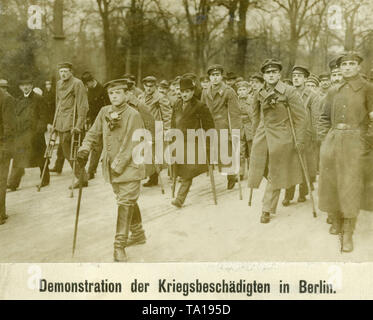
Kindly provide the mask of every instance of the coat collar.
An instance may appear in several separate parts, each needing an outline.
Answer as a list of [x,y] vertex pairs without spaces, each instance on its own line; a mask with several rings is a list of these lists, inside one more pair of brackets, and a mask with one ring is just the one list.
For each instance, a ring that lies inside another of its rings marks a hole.
[[218,94],[220,94],[220,96],[223,96],[225,90],[227,86],[227,85],[224,84],[224,82],[221,82],[219,86],[215,89],[213,91],[213,85],[210,85],[207,90],[208,95],[211,100]]
[[264,100],[274,93],[277,92],[281,94],[284,94],[286,89],[286,84],[279,80],[274,88],[268,91],[263,87],[259,92],[259,94]]
[[342,87],[348,84],[351,86],[351,87],[355,92],[359,90],[364,86],[365,82],[365,81],[359,74],[358,76],[352,79],[347,81],[345,80],[340,84],[337,87],[338,92]]

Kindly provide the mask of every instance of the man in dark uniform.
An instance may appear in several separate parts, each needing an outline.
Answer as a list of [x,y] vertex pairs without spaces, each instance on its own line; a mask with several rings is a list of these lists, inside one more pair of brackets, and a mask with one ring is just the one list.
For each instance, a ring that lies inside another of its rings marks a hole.
[[[72,64],[68,62],[58,64],[59,73],[61,78],[57,83],[56,92],[56,122],[54,130],[58,133],[59,139],[63,152],[65,158],[69,160],[71,167],[74,167],[70,157],[72,138],[80,134],[83,135],[86,118],[89,108],[87,95],[87,91],[82,81],[73,76],[72,71]],[[83,185],[84,187],[88,186],[88,177],[86,171],[83,176]],[[80,173],[79,163],[76,163],[74,175],[79,179],[79,171]],[[68,187],[79,188],[79,181],[77,181],[74,186]],[[75,123],[73,123],[74,112],[75,114]]]
[[[89,127],[92,126],[101,108],[111,103],[110,102],[106,91],[100,83],[94,78],[90,72],[86,71],[82,76],[82,80],[84,84],[88,90],[88,96],[89,110],[87,115],[88,125]],[[92,149],[91,156],[88,168],[88,180],[94,179],[99,161],[101,156],[102,150],[102,143],[100,140]]]
[[[44,135],[47,129],[48,117],[48,113],[44,99],[40,95],[33,92],[33,81],[28,77],[20,81],[19,87],[23,94],[23,96],[17,100],[16,105],[17,128],[16,147],[13,159],[13,164],[9,180],[8,186],[11,190],[15,190],[19,187],[25,168],[39,167],[41,176],[44,165],[44,156],[46,145]],[[49,185],[50,179],[49,170],[47,165],[43,180],[41,183],[41,187]]]
[[[207,72],[211,83],[208,89],[202,91],[201,101],[207,105],[214,120],[216,130],[223,129],[233,132],[233,129],[240,130],[241,126],[241,112],[237,95],[235,91],[223,81],[223,77],[224,67],[218,64],[208,66]],[[236,182],[236,172],[228,172],[227,177],[228,182],[227,185],[227,189],[233,189]],[[232,146],[233,138],[229,132],[228,150],[229,156],[236,157],[233,153]],[[219,147],[220,145],[220,134],[219,136]],[[241,137],[238,137],[238,142]],[[225,165],[227,168],[229,165]]]
[[[248,186],[251,188],[258,188],[264,176],[268,179],[263,199],[263,208],[260,223],[270,223],[270,214],[275,214],[280,194],[282,188],[286,189],[295,185],[303,182],[303,174],[296,149],[304,150],[304,144],[306,125],[306,114],[302,100],[295,88],[289,86],[285,84],[280,80],[281,76],[282,64],[278,60],[272,59],[268,59],[263,62],[261,69],[265,82],[264,86],[255,97],[253,107],[253,122],[254,134],[248,178]],[[290,110],[294,123],[296,137],[298,146],[295,145],[291,131],[287,107]]]
[[12,157],[15,136],[16,134],[16,127],[17,127],[15,111],[15,102],[14,98],[7,93],[0,89],[0,225],[5,223],[8,217],[6,213],[6,193],[8,173],[9,171],[10,160]]
[[226,84],[234,89],[237,89],[235,88],[234,87],[234,86],[237,80],[238,76],[233,72],[227,72],[226,77],[226,81],[225,79]]
[[145,173],[143,164],[139,164],[135,163],[132,157],[132,151],[139,143],[132,140],[134,132],[138,129],[144,129],[143,122],[140,114],[133,108],[128,105],[127,84],[126,79],[117,79],[104,84],[107,89],[111,104],[101,109],[93,125],[88,132],[78,153],[78,158],[82,168],[86,162],[90,151],[95,143],[101,138],[103,139],[103,173],[105,181],[110,182],[117,199],[118,208],[116,232],[114,244],[114,260],[118,262],[125,262],[127,259],[125,248],[128,244],[128,237],[132,220],[136,210],[138,209],[137,202],[140,192],[140,185]]
[[353,244],[352,237],[360,209],[373,211],[372,194],[372,180],[367,179],[372,177],[373,149],[373,86],[359,75],[362,57],[355,52],[348,52],[339,57],[336,63],[342,73],[343,81],[330,90],[325,99],[319,125],[322,142],[320,153],[319,204],[320,211],[328,212],[333,221],[329,232],[336,235],[342,233],[342,251],[347,252],[353,251]]
[[[207,163],[199,164],[198,157],[199,152],[198,145],[198,141],[194,146],[194,164],[187,163],[188,153],[191,153],[191,146],[188,145],[187,132],[188,129],[192,129],[197,130],[202,127],[206,131],[214,126],[213,120],[208,109],[195,95],[196,86],[192,79],[187,77],[180,78],[180,87],[182,99],[179,99],[173,109],[171,124],[171,127],[181,130],[183,132],[184,140],[184,164],[175,164],[176,168],[176,175],[182,178],[180,187],[178,191],[176,199],[172,201],[173,205],[179,208],[181,208],[186,198],[192,184],[193,178],[208,170]],[[209,144],[207,141],[206,146],[206,162],[209,158]]]

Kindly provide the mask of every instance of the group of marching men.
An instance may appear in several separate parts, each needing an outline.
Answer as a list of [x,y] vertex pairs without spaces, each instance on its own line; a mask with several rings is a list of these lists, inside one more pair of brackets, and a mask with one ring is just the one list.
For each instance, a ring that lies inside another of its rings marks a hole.
[[[6,222],[5,202],[6,188],[16,190],[26,167],[40,167],[42,177],[37,189],[49,185],[49,171],[61,173],[64,159],[69,161],[77,180],[70,185],[71,190],[88,186],[88,180],[94,179],[98,161],[102,158],[102,169],[104,180],[111,183],[118,205],[117,225],[114,244],[114,261],[127,261],[125,247],[145,243],[146,239],[138,203],[141,180],[150,177],[143,187],[150,187],[162,184],[160,172],[164,166],[154,163],[155,121],[162,121],[165,134],[169,128],[177,128],[184,133],[184,158],[188,155],[187,129],[226,129],[230,134],[226,143],[231,154],[233,140],[238,137],[240,144],[240,169],[227,174],[227,189],[232,189],[247,177],[247,183],[251,190],[259,187],[263,177],[267,179],[260,222],[269,223],[278,203],[281,189],[286,189],[283,206],[291,205],[297,184],[299,188],[298,202],[305,202],[307,193],[311,193],[318,174],[319,209],[328,213],[327,223],[331,224],[329,233],[340,236],[341,250],[348,253],[353,250],[352,236],[360,209],[373,211],[373,177],[373,85],[361,75],[362,57],[353,51],[341,54],[330,62],[330,72],[315,76],[305,66],[295,65],[292,69],[292,79],[281,80],[282,63],[274,58],[265,60],[258,71],[247,81],[230,72],[225,75],[223,66],[217,64],[209,66],[205,77],[198,78],[193,72],[185,74],[170,82],[163,80],[159,82],[153,75],[142,79],[143,91],[136,86],[136,79],[129,73],[102,86],[88,71],[84,73],[81,80],[73,76],[71,63],[66,62],[58,65],[60,80],[56,83],[55,98],[47,100],[47,93],[35,92],[31,79],[24,79],[19,83],[23,96],[15,100],[4,89],[0,89],[1,119],[1,200],[0,225]],[[208,158],[205,164],[176,163],[167,170],[174,181],[179,177],[180,187],[172,204],[181,209],[191,187],[193,178],[208,170],[214,192],[213,167]],[[133,162],[132,151],[141,142],[132,140],[134,131],[144,128],[152,132],[153,164],[140,164]],[[52,150],[58,139],[58,156],[53,169],[48,168]],[[219,159],[217,165],[219,169],[230,167]],[[50,134],[48,145],[43,137],[48,127]],[[13,157],[13,164],[8,182],[9,162]],[[88,173],[84,169],[90,157]],[[241,136],[233,136],[238,128]],[[207,154],[211,153],[207,142]]]

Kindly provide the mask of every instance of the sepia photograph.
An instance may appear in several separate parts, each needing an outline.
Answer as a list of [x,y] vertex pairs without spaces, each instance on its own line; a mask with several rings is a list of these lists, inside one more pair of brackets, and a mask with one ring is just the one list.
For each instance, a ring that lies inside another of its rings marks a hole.
[[[0,61],[0,265],[4,283],[9,264],[54,264],[57,269],[68,263],[109,263],[114,266],[140,264],[151,272],[153,263],[205,263],[305,263],[373,263],[373,79],[373,1],[367,0],[1,0]],[[333,289],[320,277],[320,293]],[[119,288],[102,280],[102,288]],[[167,290],[174,290],[178,280],[173,280]],[[44,279],[39,283],[46,288],[48,280]]]

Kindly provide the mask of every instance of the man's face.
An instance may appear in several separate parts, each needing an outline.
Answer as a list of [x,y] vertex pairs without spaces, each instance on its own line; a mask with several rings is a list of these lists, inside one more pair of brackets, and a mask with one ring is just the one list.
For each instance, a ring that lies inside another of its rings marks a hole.
[[209,81],[207,80],[205,80],[201,82],[201,85],[203,89],[207,89],[209,85]]
[[192,98],[194,94],[194,89],[184,89],[180,91],[181,97],[184,102],[187,102],[192,99]]
[[119,106],[126,102],[127,102],[127,94],[126,94],[124,89],[122,88],[110,88],[109,90],[108,88],[108,93],[111,104],[115,106]]
[[326,78],[324,78],[320,80],[320,87],[325,90],[329,88],[330,86],[330,80]]
[[249,95],[248,94],[249,91],[247,87],[242,86],[237,89],[237,93],[239,98],[245,98]]
[[307,88],[316,89],[317,87],[315,83],[313,82],[306,82],[305,85]]
[[146,94],[150,94],[154,93],[156,88],[154,84],[152,83],[147,83],[145,84],[144,85],[144,89]]
[[178,97],[181,97],[180,84],[175,84],[175,92]]
[[91,80],[86,83],[87,88],[91,89],[95,87],[96,83],[96,81],[95,80]]
[[19,86],[21,91],[26,95],[30,93],[33,87],[33,85],[31,84],[22,84]]
[[342,61],[340,65],[340,68],[343,78],[349,78],[354,77],[358,75],[360,71],[360,67],[359,63],[355,60],[345,60],[347,61]]
[[46,81],[45,84],[46,89],[49,91],[51,90],[52,86],[51,82],[50,81]]
[[72,77],[72,73],[70,69],[68,68],[61,68],[60,70],[59,68],[59,73],[60,77],[63,81],[67,81],[68,80]]
[[292,74],[292,78],[293,86],[296,87],[300,87],[304,85],[305,81],[305,74],[303,72],[295,71]]
[[340,83],[342,81],[343,77],[341,72],[340,69],[334,69],[331,73],[331,83],[333,84]]
[[265,82],[269,85],[274,85],[280,80],[281,76],[280,70],[276,68],[272,68],[274,69],[269,69],[265,70],[263,75]]
[[159,92],[165,95],[166,93],[167,95],[168,89],[167,88],[160,86],[158,89]]
[[255,78],[251,80],[252,87],[254,91],[259,91],[262,87],[263,85],[261,81],[257,79],[256,80]]
[[210,80],[213,85],[217,85],[221,83],[222,81],[222,73],[219,71],[215,71],[211,72],[209,76]]

